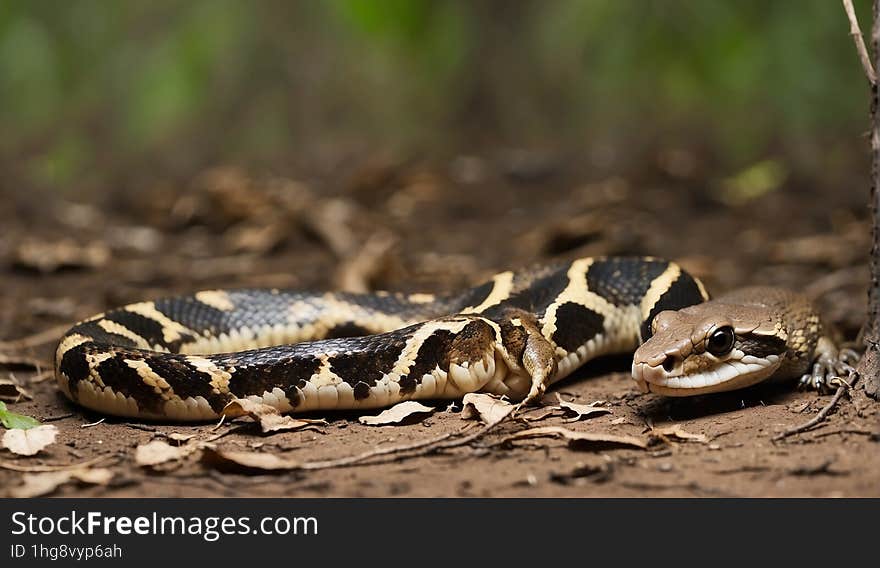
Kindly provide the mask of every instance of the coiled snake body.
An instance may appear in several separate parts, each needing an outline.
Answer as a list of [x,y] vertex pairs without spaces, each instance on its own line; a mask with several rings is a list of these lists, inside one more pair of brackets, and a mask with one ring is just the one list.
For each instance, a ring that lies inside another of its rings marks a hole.
[[599,355],[636,350],[632,374],[642,389],[675,396],[730,390],[773,377],[801,376],[816,362],[818,366],[804,378],[818,386],[843,366],[832,343],[823,337],[818,315],[801,296],[773,289],[756,289],[710,302],[701,283],[672,262],[648,257],[581,258],[572,262],[497,274],[490,281],[455,295],[314,293],[259,289],[217,290],[128,305],[77,323],[62,339],[56,351],[56,377],[63,393],[80,405],[111,415],[175,421],[213,420],[232,399],[249,398],[275,407],[282,412],[383,407],[408,399],[457,398],[468,392],[483,391],[532,402],[550,385]]

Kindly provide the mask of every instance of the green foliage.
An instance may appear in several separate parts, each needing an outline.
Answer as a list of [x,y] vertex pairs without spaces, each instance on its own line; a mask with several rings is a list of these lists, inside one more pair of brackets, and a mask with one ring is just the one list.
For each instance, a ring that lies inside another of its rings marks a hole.
[[0,422],[6,429],[29,429],[40,425],[39,421],[33,418],[15,413],[8,410],[4,402],[0,401]]
[[[549,140],[571,148],[596,139],[623,147],[652,135],[671,144],[705,144],[737,170],[777,152],[808,167],[838,142],[859,136],[866,111],[865,86],[840,3],[787,1],[695,2],[688,0],[520,0],[331,0],[325,3],[239,2],[232,0],[172,0],[160,3],[142,2],[6,0],[0,4],[0,158],[8,157],[36,181],[61,186],[108,168],[158,155],[182,159],[251,159],[350,137],[420,150],[469,143],[477,133],[482,140],[518,144]],[[864,26],[870,21],[869,1],[856,2]]]

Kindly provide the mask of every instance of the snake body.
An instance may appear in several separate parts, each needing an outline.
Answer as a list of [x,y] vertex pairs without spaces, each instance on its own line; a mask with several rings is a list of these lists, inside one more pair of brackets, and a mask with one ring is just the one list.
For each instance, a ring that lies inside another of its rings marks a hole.
[[[709,301],[703,285],[674,262],[648,257],[588,258],[495,275],[491,280],[457,294],[442,296],[394,293],[356,294],[253,289],[216,290],[132,304],[100,314],[76,324],[62,338],[55,353],[56,378],[66,397],[86,407],[110,415],[176,421],[214,420],[231,400],[246,398],[270,405],[283,412],[384,407],[408,399],[451,399],[477,390],[529,401],[538,398],[549,384],[561,379],[591,359],[606,354],[637,350],[633,373],[641,388],[672,396],[732,389],[766,378],[767,372],[749,375],[748,380],[708,379],[713,364],[728,364],[747,374],[760,361],[771,361],[772,375],[794,376],[806,372],[822,347],[821,326],[814,310],[797,296],[781,296],[771,310],[747,307],[767,294],[756,290],[725,304]],[[698,346],[720,326],[709,321],[720,314],[741,339],[725,358],[712,356]],[[686,346],[669,333],[687,334]],[[744,318],[729,319],[730,306]],[[679,377],[697,376],[692,385]]]

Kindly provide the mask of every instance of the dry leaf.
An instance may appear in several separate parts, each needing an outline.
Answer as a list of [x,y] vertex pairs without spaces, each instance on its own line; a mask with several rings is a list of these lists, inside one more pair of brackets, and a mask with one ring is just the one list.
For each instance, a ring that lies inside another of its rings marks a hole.
[[155,466],[170,461],[182,459],[200,448],[198,444],[193,445],[173,446],[164,441],[156,440],[145,444],[140,445],[136,448],[135,459],[136,463],[141,466],[150,467]]
[[488,394],[482,393],[468,393],[463,397],[463,401],[462,419],[472,419],[477,418],[486,424],[491,424],[499,422],[509,415],[515,408],[515,406],[506,401],[494,397]]
[[415,401],[404,401],[386,410],[375,416],[362,416],[358,418],[359,422],[366,425],[380,425],[399,424],[405,422],[411,423],[413,417],[420,419],[434,411],[434,408],[423,405]]
[[505,438],[504,442],[520,439],[547,437],[560,437],[566,440],[572,449],[597,449],[602,447],[617,446],[633,447],[644,449],[648,447],[648,442],[631,436],[602,433],[573,431],[560,427],[551,426],[528,429],[513,434]]
[[30,456],[34,455],[47,446],[54,443],[58,430],[56,426],[52,425],[43,425],[32,428],[26,429],[13,429],[7,430],[2,439],[2,445],[12,452],[19,455]]
[[663,439],[671,437],[686,441],[691,440],[703,443],[708,442],[708,437],[702,434],[696,434],[685,431],[678,425],[671,425],[661,428],[653,428],[650,433],[653,436]]
[[275,407],[247,399],[235,399],[226,405],[221,413],[224,416],[231,418],[247,415],[260,424],[263,433],[305,429],[319,424],[324,425],[328,424],[325,420],[303,419],[296,419],[286,415],[282,415]]
[[205,463],[219,470],[242,473],[279,472],[299,469],[299,463],[274,454],[242,451],[228,451],[206,448],[202,458]]
[[564,401],[557,392],[558,407],[564,411],[570,418],[567,422],[575,422],[588,417],[604,414],[611,413],[610,409],[598,405],[603,403],[603,401],[596,401],[588,405],[573,403]]
[[50,494],[62,485],[71,481],[78,481],[85,484],[98,485],[107,485],[114,475],[111,470],[104,468],[80,468],[70,470],[39,473],[29,473],[22,476],[23,483],[10,491],[11,497],[24,498],[35,497]]
[[[557,410],[556,408],[550,408],[549,410],[545,410],[539,414],[532,414],[527,412],[522,415],[521,414],[521,418],[527,422],[534,422],[543,420],[547,418],[555,415]],[[541,410],[539,407],[533,410]]]
[[10,376],[9,378],[0,378],[0,400],[15,402],[22,400],[30,400],[32,397],[29,392]]

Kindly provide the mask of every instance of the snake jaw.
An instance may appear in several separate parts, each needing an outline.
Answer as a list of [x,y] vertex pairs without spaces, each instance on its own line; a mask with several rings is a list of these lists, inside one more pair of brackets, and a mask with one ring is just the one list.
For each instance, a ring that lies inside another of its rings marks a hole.
[[781,358],[777,355],[769,355],[763,358],[745,355],[740,352],[740,357],[720,361],[714,367],[689,374],[677,374],[666,371],[661,365],[653,366],[646,362],[633,362],[633,377],[643,392],[647,392],[676,397],[728,391],[743,388],[757,383],[773,375],[781,364]]

